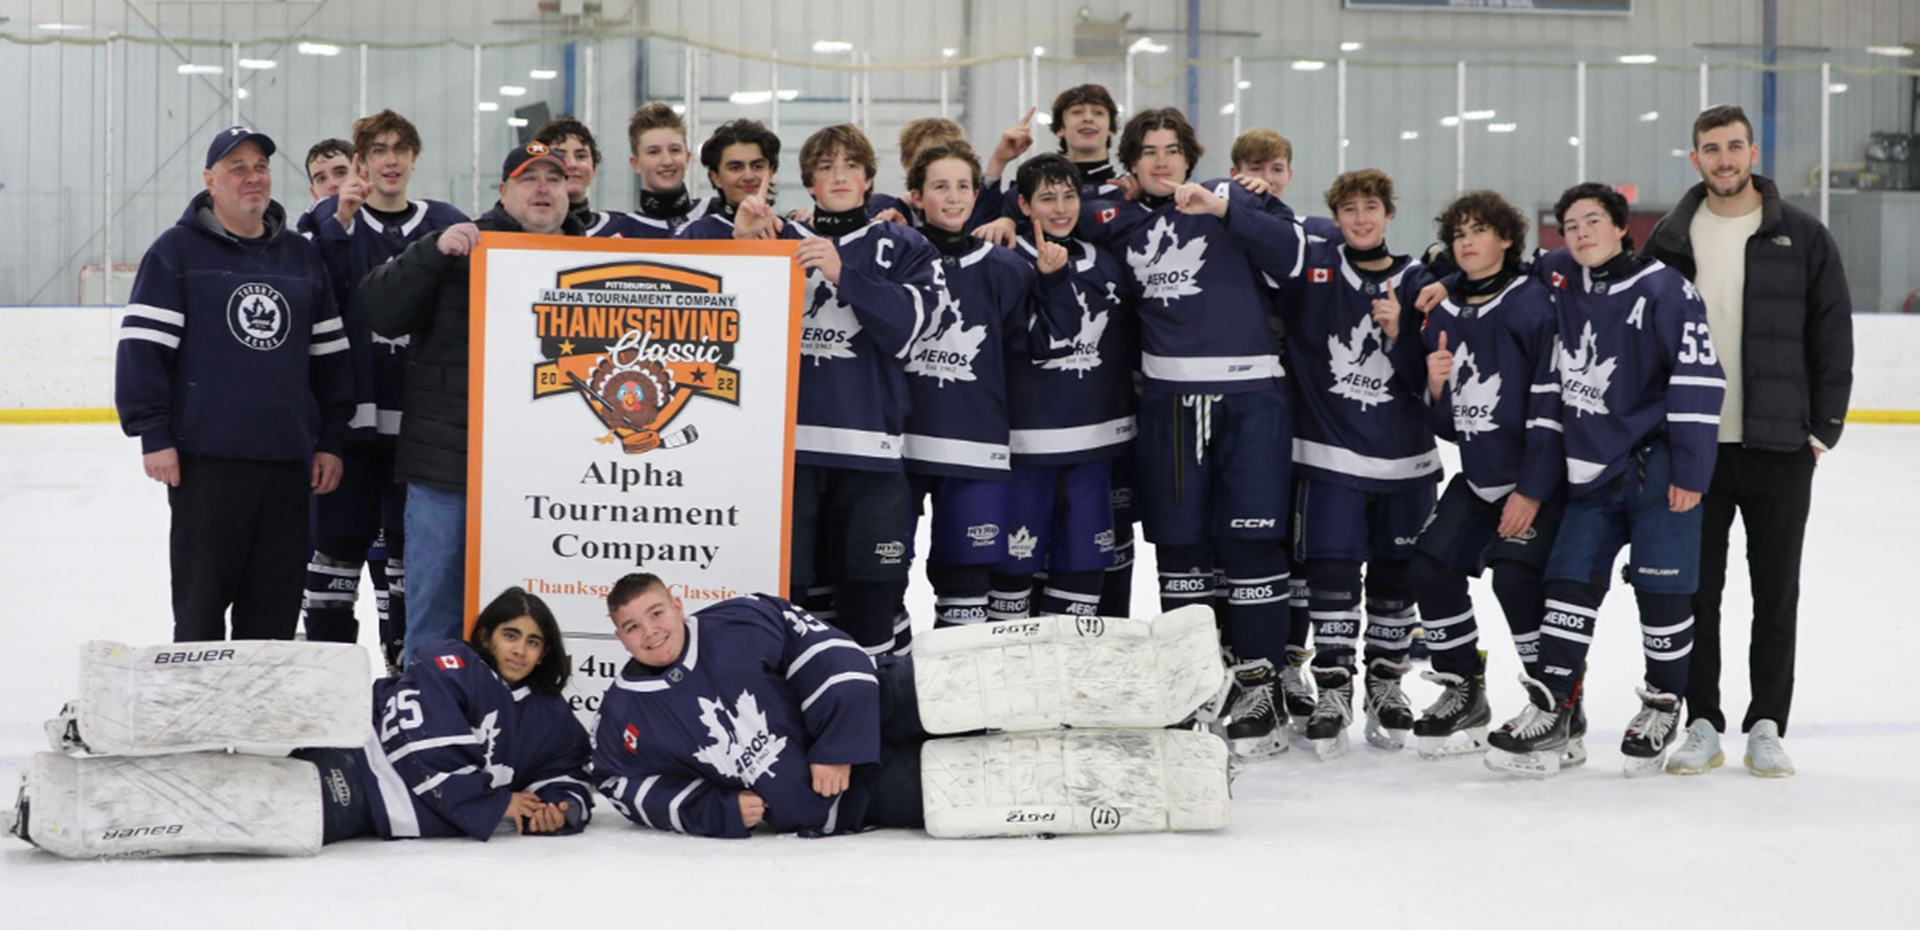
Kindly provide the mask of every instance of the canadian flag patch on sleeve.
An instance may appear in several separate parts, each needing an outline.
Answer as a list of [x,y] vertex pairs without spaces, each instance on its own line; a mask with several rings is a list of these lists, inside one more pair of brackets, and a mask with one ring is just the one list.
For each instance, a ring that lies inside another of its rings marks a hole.
[[1103,225],[1108,223],[1117,217],[1118,209],[1110,207],[1101,210],[1098,216],[1098,222]]
[[636,727],[630,723],[625,728],[623,735],[623,742],[627,750],[631,753],[637,753],[639,738],[639,733]]
[[1552,286],[1556,289],[1564,290],[1566,286],[1566,278],[1560,273],[1554,271],[1551,275],[1551,280]]
[[1310,270],[1310,283],[1326,283],[1330,282],[1331,276],[1331,269],[1325,268],[1314,268]]
[[443,655],[436,658],[436,664],[441,668],[447,670],[457,670],[463,668],[464,663],[460,657],[456,655]]

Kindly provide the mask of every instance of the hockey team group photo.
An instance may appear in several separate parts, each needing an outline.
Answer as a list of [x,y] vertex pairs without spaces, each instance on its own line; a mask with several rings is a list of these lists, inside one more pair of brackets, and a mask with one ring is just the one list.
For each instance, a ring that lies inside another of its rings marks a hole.
[[[199,39],[238,32],[157,12],[146,34],[192,36],[178,54],[220,62],[167,170],[192,182],[91,273],[113,340],[88,383],[101,415],[9,388],[1,432],[17,585],[87,577],[37,620],[4,746],[7,883],[161,881],[141,859],[193,860],[184,878],[262,902],[278,882],[389,882],[408,872],[575,887],[554,917],[587,918],[593,884],[627,870],[676,916],[730,884],[759,885],[806,925],[870,905],[928,919],[1172,925],[1265,914],[1451,926],[1477,912],[1433,891],[1474,875],[1496,922],[1601,926],[1678,914],[1895,919],[1841,864],[1891,855],[1920,814],[1907,783],[1868,762],[1920,728],[1891,698],[1909,605],[1896,594],[1913,507],[1892,490],[1919,449],[1920,390],[1899,361],[1920,332],[1891,312],[1920,215],[1920,137],[1874,133],[1865,168],[1826,117],[1871,92],[1876,124],[1911,121],[1887,89],[1920,80],[1914,51],[1827,47],[1920,34],[1920,17],[1886,0],[1844,3],[1823,23],[1774,0],[1720,0],[1683,13],[1644,3],[1419,3],[966,4],[966,19],[1062,20],[1071,36],[955,52],[914,72],[820,41],[842,118],[787,92],[729,86],[723,49],[764,26],[696,26],[684,4],[498,3],[525,45],[443,49],[445,104],[385,86],[365,44],[318,125],[273,83],[339,54]],[[50,29],[53,3],[18,2],[0,30],[54,37],[28,54],[113,54],[119,33]],[[531,61],[535,107],[465,116],[503,61]],[[1483,28],[1517,47],[1588,29],[1540,63],[1453,64]],[[1471,108],[1526,93],[1562,103],[1567,128]],[[1630,39],[1655,32],[1670,87],[1638,86]],[[777,88],[814,73],[780,50],[738,54]],[[1333,24],[1366,34],[1315,61],[1294,48]],[[1584,887],[1559,900],[1501,888],[1525,875]],[[940,915],[938,901],[999,876],[1019,881]],[[1508,143],[1531,153],[1505,172],[1475,161]],[[393,889],[319,914],[427,899]],[[1759,65],[1713,70],[1728,56],[1753,33]],[[731,4],[817,38],[833,28]],[[120,561],[78,572],[88,537]],[[41,337],[7,337],[30,372]]]

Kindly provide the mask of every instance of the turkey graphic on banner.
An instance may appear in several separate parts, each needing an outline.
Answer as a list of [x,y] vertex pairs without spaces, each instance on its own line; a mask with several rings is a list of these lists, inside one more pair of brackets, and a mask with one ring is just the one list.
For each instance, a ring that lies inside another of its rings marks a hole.
[[573,673],[566,695],[577,713],[588,717],[627,656],[613,635],[604,600],[613,583],[630,571],[658,574],[690,612],[730,596],[786,592],[802,276],[793,262],[794,243],[603,239],[487,233],[473,254],[466,602],[469,621],[498,593],[515,584],[547,601],[562,628]]

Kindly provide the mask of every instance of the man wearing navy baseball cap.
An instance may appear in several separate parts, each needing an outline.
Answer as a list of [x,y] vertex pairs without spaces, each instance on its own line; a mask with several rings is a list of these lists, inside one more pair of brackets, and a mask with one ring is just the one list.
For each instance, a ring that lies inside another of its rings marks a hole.
[[303,593],[310,494],[332,492],[342,470],[339,455],[353,407],[348,349],[321,257],[313,244],[288,228],[284,208],[272,200],[270,158],[276,147],[268,136],[237,125],[219,132],[209,146],[201,191],[176,223],[158,238],[142,259],[120,332],[116,361],[116,404],[124,432],[141,440],[145,473],[168,487],[175,641],[215,640],[226,637],[229,609],[235,639],[293,638]]
[[461,223],[420,238],[393,259],[374,268],[359,284],[355,299],[372,331],[390,338],[411,337],[401,427],[394,468],[396,480],[406,482],[407,604],[405,656],[421,641],[462,637],[465,571],[469,318],[469,255],[484,231],[580,236],[584,229],[568,213],[565,164],[542,143],[532,142],[510,149],[503,163],[498,203],[475,222]]

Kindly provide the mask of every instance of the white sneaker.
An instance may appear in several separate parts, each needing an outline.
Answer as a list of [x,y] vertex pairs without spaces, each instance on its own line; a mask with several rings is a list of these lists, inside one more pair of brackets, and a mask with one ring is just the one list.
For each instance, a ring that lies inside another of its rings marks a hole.
[[1777,725],[1772,720],[1759,720],[1749,732],[1744,763],[1750,773],[1757,776],[1776,778],[1791,776],[1796,771],[1788,755],[1783,748]]
[[1704,774],[1724,764],[1725,756],[1720,744],[1719,734],[1710,722],[1704,719],[1700,719],[1687,726],[1685,742],[1673,752],[1664,766],[1668,773],[1680,775],[1693,775]]

